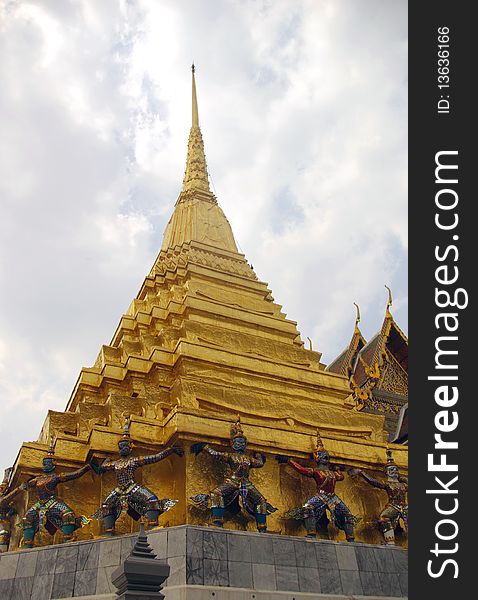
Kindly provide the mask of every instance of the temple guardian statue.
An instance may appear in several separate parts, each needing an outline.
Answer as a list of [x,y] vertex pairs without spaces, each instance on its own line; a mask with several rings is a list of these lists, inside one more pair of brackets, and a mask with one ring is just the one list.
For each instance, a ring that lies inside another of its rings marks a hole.
[[335,492],[336,483],[343,480],[344,476],[339,467],[331,464],[330,457],[323,444],[319,431],[317,431],[317,441],[316,450],[313,455],[318,468],[308,468],[301,465],[287,456],[279,455],[276,458],[280,464],[288,464],[300,474],[314,479],[317,485],[317,494],[307,500],[300,510],[294,512],[294,517],[303,519],[307,532],[305,537],[315,539],[321,522],[326,515],[326,510],[329,511],[335,525],[344,532],[348,542],[354,541],[354,526],[357,520],[352,514],[346,505]]
[[349,474],[353,477],[359,475],[369,484],[376,488],[386,491],[388,498],[388,502],[380,514],[378,523],[384,537],[385,544],[390,545],[395,545],[395,531],[401,520],[406,532],[408,529],[408,504],[407,500],[408,486],[408,479],[400,475],[398,467],[394,462],[391,450],[387,450],[387,462],[384,468],[387,480],[379,480],[358,469],[350,469]]
[[211,509],[212,521],[211,525],[217,527],[223,527],[225,508],[235,515],[242,510],[239,502],[247,513],[255,517],[258,533],[265,533],[267,529],[267,515],[277,510],[270,504],[249,479],[250,470],[254,468],[263,468],[266,458],[264,454],[257,453],[253,456],[246,455],[247,439],[243,432],[239,416],[237,420],[231,427],[230,433],[232,452],[223,452],[215,450],[204,443],[196,443],[191,446],[191,453],[198,455],[203,450],[216,459],[226,464],[229,468],[230,472],[225,481],[207,494],[199,494],[191,498],[192,502],[199,507]]
[[16,515],[16,511],[13,506],[13,502],[16,496],[22,491],[19,486],[8,492],[8,490],[12,468],[11,467],[5,470],[3,482],[0,485],[0,553],[9,551],[8,550],[11,532],[11,520]]
[[151,490],[135,481],[134,474],[135,470],[149,464],[157,463],[174,453],[181,457],[184,452],[181,447],[169,448],[153,455],[136,457],[132,457],[132,444],[129,431],[131,419],[127,418],[124,428],[122,438],[118,443],[120,458],[115,460],[108,458],[100,465],[92,464],[96,474],[102,474],[108,471],[114,471],[117,479],[117,487],[113,489],[103,502],[101,507],[91,516],[103,522],[103,534],[111,536],[115,534],[115,523],[125,508],[128,515],[136,521],[145,516],[147,528],[151,529],[158,526],[159,516],[167,511],[177,504],[177,500],[172,500],[167,498],[160,500]]
[[36,533],[45,530],[53,536],[57,530],[61,530],[63,535],[63,542],[68,542],[73,540],[75,530],[87,524],[90,520],[84,516],[76,517],[74,511],[63,501],[55,496],[55,490],[58,484],[78,479],[91,470],[92,466],[88,464],[77,470],[67,473],[57,474],[54,459],[54,440],[52,435],[50,446],[47,455],[42,462],[43,474],[20,485],[20,489],[35,491],[39,499],[26,513],[20,525],[23,529],[23,538],[22,547],[32,549]]

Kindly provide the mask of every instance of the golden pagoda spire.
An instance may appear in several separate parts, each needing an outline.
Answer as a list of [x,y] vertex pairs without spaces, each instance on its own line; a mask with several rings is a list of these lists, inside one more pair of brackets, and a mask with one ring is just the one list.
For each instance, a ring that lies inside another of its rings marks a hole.
[[174,211],[166,227],[163,240],[162,251],[179,246],[193,241],[237,253],[237,248],[230,225],[214,195],[210,190],[202,136],[199,125],[197,98],[195,76],[195,67],[193,63],[192,68],[192,123],[189,137],[186,167],[183,182],[183,186],[176,203]]
[[202,191],[211,194],[210,201],[216,201],[210,190],[204,149],[204,145],[199,125],[197,98],[195,76],[195,67],[193,63],[192,68],[192,124],[189,137],[186,167],[183,183],[183,192],[194,191]]

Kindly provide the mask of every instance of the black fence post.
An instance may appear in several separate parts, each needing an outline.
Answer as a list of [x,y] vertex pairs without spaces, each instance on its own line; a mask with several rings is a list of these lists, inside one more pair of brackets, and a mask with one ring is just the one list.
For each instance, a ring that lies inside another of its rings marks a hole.
[[160,591],[170,572],[170,568],[167,563],[157,559],[150,546],[141,522],[139,535],[130,555],[125,560],[112,574],[112,582],[117,589],[116,595],[119,600],[161,600],[165,597]]

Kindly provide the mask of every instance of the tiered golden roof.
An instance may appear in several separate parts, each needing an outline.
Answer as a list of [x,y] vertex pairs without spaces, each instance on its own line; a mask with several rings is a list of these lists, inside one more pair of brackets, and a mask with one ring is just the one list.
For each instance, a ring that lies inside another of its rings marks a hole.
[[358,326],[359,317],[356,321],[354,332],[348,347],[333,361],[326,367],[328,371],[346,376],[349,380],[357,409],[376,414],[384,414],[386,418],[386,427],[390,434],[390,439],[394,439],[399,419],[399,412],[408,402],[408,340],[406,336],[396,323],[390,310],[392,303],[392,296],[390,288],[386,287],[388,291],[388,299],[383,322],[380,331],[367,343],[363,337]]

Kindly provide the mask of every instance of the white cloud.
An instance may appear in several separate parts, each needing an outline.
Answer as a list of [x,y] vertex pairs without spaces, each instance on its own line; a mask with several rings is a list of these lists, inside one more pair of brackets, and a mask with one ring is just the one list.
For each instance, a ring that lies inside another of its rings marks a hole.
[[0,438],[3,462],[12,463],[21,441],[37,437],[47,408],[63,409],[82,365],[91,365],[101,344],[109,342],[120,317],[139,288],[160,247],[162,233],[177,196],[183,176],[190,117],[190,63],[196,61],[200,118],[212,182],[240,245],[261,278],[268,281],[277,301],[329,362],[347,342],[354,324],[353,300],[361,303],[364,333],[370,337],[380,325],[386,301],[385,282],[393,288],[396,320],[407,329],[406,225],[407,45],[406,4],[389,0],[345,1],[304,0],[203,2],[135,0],[116,3],[89,0],[62,2],[0,0],[0,89],[0,191],[2,199],[0,229],[0,393],[3,403]]

